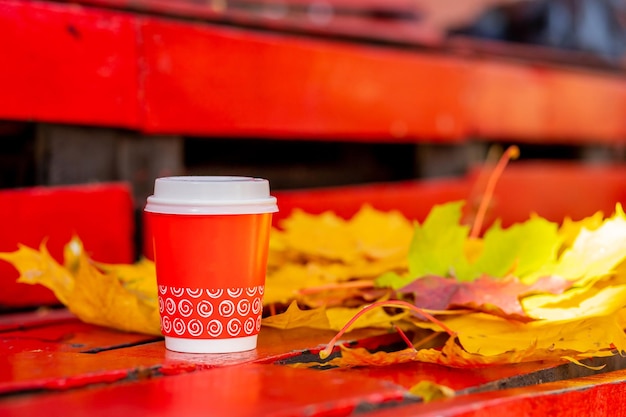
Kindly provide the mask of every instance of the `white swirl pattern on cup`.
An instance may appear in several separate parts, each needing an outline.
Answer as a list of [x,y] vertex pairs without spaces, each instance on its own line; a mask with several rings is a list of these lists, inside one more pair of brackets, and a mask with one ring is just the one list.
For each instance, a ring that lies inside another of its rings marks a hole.
[[172,326],[170,319],[168,316],[163,316],[161,320],[161,328],[162,332],[166,334],[171,332]]
[[198,298],[202,295],[203,291],[201,288],[191,289],[192,288],[187,288],[186,291],[189,296],[193,298]]
[[170,293],[176,297],[181,297],[184,293],[185,289],[181,287],[170,287]]
[[171,315],[175,313],[176,311],[176,306],[175,301],[171,298],[167,298],[165,301],[165,309],[167,313]]
[[242,316],[246,316],[249,314],[250,310],[250,301],[247,299],[240,299],[237,304],[237,310],[238,314]]
[[215,299],[222,297],[223,293],[223,289],[206,289],[206,292],[209,297]]
[[207,332],[209,336],[217,338],[217,337],[221,336],[223,331],[223,326],[222,324],[219,320],[215,319],[210,321],[207,325]]
[[262,310],[262,302],[260,297],[258,297],[254,299],[252,306],[252,312],[255,314],[260,314]]
[[249,335],[253,334],[256,328],[256,320],[252,317],[248,317],[245,322],[244,325],[244,332],[247,334],[245,335]]
[[158,291],[159,310],[161,315],[161,330],[164,335],[174,337],[210,339],[248,336],[257,334],[260,330],[261,322],[263,286],[258,286],[243,288],[214,289],[198,288],[172,287],[160,285]]
[[234,337],[239,336],[240,333],[242,329],[241,321],[238,319],[234,318],[234,319],[229,320],[227,327],[227,331],[229,335]]
[[193,306],[192,302],[186,299],[183,299],[179,301],[178,306],[178,310],[181,316],[185,317],[186,318],[190,316],[193,312]]
[[233,315],[235,311],[235,306],[232,300],[223,300],[219,305],[219,313],[224,317],[229,317]]
[[207,318],[211,316],[213,313],[213,306],[209,301],[205,300],[201,300],[198,304],[197,306],[197,310],[198,314],[199,315],[203,318]]
[[196,337],[200,336],[203,332],[204,329],[202,323],[197,319],[193,319],[188,322],[187,327],[188,332],[192,337]]
[[175,333],[180,336],[184,334],[186,329],[185,322],[180,318],[175,318],[173,322],[173,327],[174,333]]
[[238,298],[242,295],[243,291],[243,288],[228,288],[227,291],[228,295],[233,298]]

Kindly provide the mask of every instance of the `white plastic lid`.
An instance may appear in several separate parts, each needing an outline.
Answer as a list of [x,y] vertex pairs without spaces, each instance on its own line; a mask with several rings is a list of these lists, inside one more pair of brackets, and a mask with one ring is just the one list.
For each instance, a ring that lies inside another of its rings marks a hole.
[[201,215],[206,214],[241,214],[272,213],[278,211],[275,197],[270,196],[269,181],[260,178],[231,176],[177,176],[159,178],[155,180],[154,194],[147,198],[147,204],[144,211],[156,213]]

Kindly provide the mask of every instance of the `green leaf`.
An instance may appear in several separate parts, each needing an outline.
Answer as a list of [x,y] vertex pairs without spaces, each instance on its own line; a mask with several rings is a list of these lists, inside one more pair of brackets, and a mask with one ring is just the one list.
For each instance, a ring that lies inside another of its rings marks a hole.
[[409,275],[414,278],[430,275],[449,276],[452,271],[459,267],[466,267],[467,262],[464,256],[464,245],[469,233],[469,227],[460,225],[463,202],[459,201],[441,205],[434,206],[422,225],[417,224],[414,231],[414,235],[410,245],[408,261],[409,265]]
[[408,261],[409,271],[408,275],[401,276],[393,272],[385,273],[375,281],[376,286],[383,287],[390,287],[396,289],[403,287],[418,278],[429,275],[435,275],[445,277],[450,276],[450,272],[456,267],[467,268],[464,253],[464,245],[469,233],[469,227],[460,225],[463,201],[459,201],[434,206],[422,225],[416,223],[409,250]]
[[[408,255],[409,273],[405,277],[389,272],[376,280],[376,285],[398,289],[420,278],[431,275],[458,279],[462,282],[473,281],[484,275],[495,277],[503,277],[510,275],[522,278],[546,265],[555,263],[561,240],[558,233],[558,225],[538,216],[532,216],[530,220],[503,229],[498,221],[486,231],[483,239],[470,239],[469,234],[469,227],[460,223],[461,219],[463,201],[434,206],[422,225],[416,224]],[[468,259],[467,251],[470,247],[478,253]]]
[[501,228],[500,222],[496,222],[485,234],[483,240],[483,248],[480,256],[473,264],[467,264],[466,268],[461,264],[456,268],[457,279],[461,281],[472,281],[484,274],[494,277],[503,277],[509,274],[522,278],[545,265],[555,261],[561,241],[558,232],[558,225],[540,217],[534,215],[529,221],[516,224],[506,229]]

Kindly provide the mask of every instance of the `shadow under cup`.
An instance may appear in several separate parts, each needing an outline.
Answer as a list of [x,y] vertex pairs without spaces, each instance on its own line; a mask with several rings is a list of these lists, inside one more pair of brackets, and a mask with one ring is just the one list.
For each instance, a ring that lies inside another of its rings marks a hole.
[[[155,196],[146,211],[147,219],[150,225],[156,270],[161,327],[167,349],[187,353],[220,353],[246,351],[256,348],[261,321],[272,212],[246,213],[250,207],[239,208],[235,203],[233,213],[203,213],[201,205],[195,205],[192,213],[185,213],[184,209],[178,213],[158,212],[167,210],[153,210],[160,201],[155,184]],[[260,211],[275,211],[275,198],[267,210],[262,206]],[[224,211],[224,204],[218,204],[218,211]],[[198,187],[203,186],[202,181],[198,180]],[[207,211],[213,210],[209,203]],[[226,197],[233,197],[226,191]]]

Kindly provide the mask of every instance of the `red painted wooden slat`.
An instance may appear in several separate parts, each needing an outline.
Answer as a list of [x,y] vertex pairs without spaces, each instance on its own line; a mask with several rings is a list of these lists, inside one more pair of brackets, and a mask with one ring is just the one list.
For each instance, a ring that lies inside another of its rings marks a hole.
[[[195,21],[176,21],[117,10],[50,2],[24,2],[1,0],[0,21],[4,30],[0,51],[9,65],[0,67],[0,88],[7,99],[0,102],[0,118],[125,127],[156,133],[297,138],[372,141],[460,141],[471,135],[496,139],[505,138],[530,142],[621,143],[626,135],[626,122],[622,116],[626,103],[626,87],[622,78],[599,71],[587,71],[514,60],[381,46],[272,32],[212,25]],[[146,1],[148,11],[155,5]]]
[[[265,327],[260,333],[259,346],[256,350],[228,355],[183,354],[167,351],[162,342],[145,343],[151,337],[115,331],[82,323],[62,321],[54,324],[42,319],[41,326],[1,333],[0,378],[0,414],[5,415],[21,412],[29,415],[36,408],[48,410],[58,404],[65,404],[72,409],[58,408],[65,415],[84,412],[88,409],[104,413],[116,413],[122,408],[165,415],[175,414],[174,407],[184,407],[179,411],[189,415],[204,413],[216,415],[347,415],[359,407],[369,409],[390,404],[406,396],[408,388],[426,379],[458,390],[475,387],[501,379],[549,369],[557,365],[542,362],[459,370],[431,364],[413,363],[395,366],[303,372],[295,369],[288,370],[272,363],[309,349],[324,346],[334,332],[308,329],[279,330]],[[515,390],[517,397],[505,391],[460,396],[452,406],[436,407],[443,415],[472,415],[474,409],[464,397],[501,411],[504,406],[526,411],[528,402],[534,403],[534,394],[557,393],[548,385]],[[346,335],[343,340],[363,340],[362,346],[375,346],[379,341],[380,330],[359,330]],[[443,403],[414,406],[407,403],[393,410],[400,416],[415,415]],[[565,394],[570,395],[569,387],[578,388],[581,384],[574,382],[563,386]],[[220,400],[197,394],[207,388]],[[27,393],[38,390],[55,391],[55,395]],[[257,392],[258,396],[248,396],[245,392]],[[178,379],[190,373],[197,376],[185,376],[192,379]],[[214,372],[218,369],[230,369],[226,371]]]
[[530,62],[524,64],[486,59],[474,61],[468,68],[468,80],[465,101],[471,122],[470,131],[478,137],[506,139],[535,143],[624,143],[626,135],[626,119],[622,116],[626,111],[626,84],[621,74],[602,74],[587,70],[557,68]]
[[73,391],[49,395],[6,397],[0,401],[0,410],[4,416],[39,415],[42,410],[57,411],[66,416],[83,415],[87,411],[93,416],[139,413],[161,416],[183,415],[188,416],[204,415],[221,416],[351,416],[357,408],[369,411],[367,415],[374,417],[397,416],[401,417],[434,415],[443,416],[541,416],[548,415],[571,416],[621,416],[626,408],[625,373],[621,371],[601,375],[514,389],[467,395],[426,404],[397,403],[407,394],[405,390],[387,381],[348,373],[341,374],[263,365],[245,365],[221,368],[157,379],[139,381],[129,384],[102,386],[97,389]]
[[[334,332],[305,329],[296,329],[289,331],[279,331],[275,329],[264,329],[259,338],[259,347],[253,351],[227,355],[195,355],[166,351],[162,341],[154,342],[154,336],[122,332],[87,324],[69,316],[61,316],[55,321],[36,312],[8,315],[28,325],[17,328],[9,326],[0,332],[0,393],[6,393],[37,389],[62,389],[102,382],[110,382],[125,378],[130,373],[137,372],[142,368],[158,368],[165,374],[169,375],[222,366],[258,361],[265,362],[292,355],[302,350],[317,346],[333,338]],[[380,333],[380,329],[351,332],[347,337],[357,338]],[[0,316],[7,323],[15,324],[15,320]]]
[[106,350],[112,348],[146,342],[155,339],[155,336],[123,332],[84,323],[75,318],[73,321],[67,321],[50,324],[45,324],[35,327],[19,330],[0,332],[0,354],[22,353],[35,350],[49,352],[82,352]]
[[[526,220],[531,214],[535,213],[552,221],[560,223],[566,216],[578,220],[601,210],[607,216],[614,214],[616,203],[626,204],[626,167],[621,164],[583,164],[564,162],[515,162],[507,168],[497,185],[490,215],[492,221],[496,216],[502,219],[505,225]],[[470,176],[475,178],[479,175],[477,170]]]
[[300,416],[347,415],[361,404],[376,404],[399,400],[404,396],[406,390],[385,381],[347,375],[332,375],[312,370],[297,369],[268,365],[246,365],[227,367],[120,385],[49,395],[29,396],[0,399],[0,413],[4,416],[38,415],[43,410],[56,411],[66,416],[83,415],[88,411],[91,416],[114,415],[149,414],[155,416],[185,415],[190,417],[203,415],[237,417],[270,415],[275,416]]
[[[617,202],[626,206],[626,166],[619,164],[582,165],[574,163],[514,162],[508,167],[497,184],[491,209],[486,219],[487,225],[497,217],[501,219],[504,225],[525,221],[534,213],[554,222],[561,223],[566,216],[577,221],[600,210],[607,216],[613,215]],[[475,172],[471,177],[475,177],[479,174]]]
[[163,362],[163,343],[158,354],[151,356],[140,355],[136,356],[124,348],[128,346],[148,343],[160,339],[153,336],[121,332],[80,322],[76,318],[60,320],[53,322],[44,317],[37,317],[37,313],[31,313],[35,318],[31,320],[25,320],[29,325],[21,330],[4,331],[0,333],[0,393],[4,394],[43,389],[64,389],[92,384],[117,381],[143,369],[157,367]]
[[[27,314],[14,314],[30,325],[18,330],[8,330],[0,332],[0,394],[37,389],[61,389],[121,379],[127,374],[139,372],[140,368],[158,368],[161,373],[171,375],[206,369],[254,362],[269,363],[292,356],[310,348],[319,348],[334,336],[335,332],[310,329],[295,329],[283,331],[271,328],[262,328],[257,349],[246,352],[227,354],[189,354],[166,351],[163,342],[152,336],[118,331],[91,325],[66,317],[54,322],[33,312],[32,319],[24,318]],[[350,332],[344,340],[355,340],[374,336],[386,331],[378,329],[366,329]]]
[[225,135],[257,135],[279,137],[350,137],[362,140],[414,140],[417,136],[445,140],[460,140],[465,122],[458,92],[463,90],[461,74],[466,66],[463,62],[443,57],[434,59],[406,51],[392,51],[370,46],[323,41],[297,37],[152,19],[146,19],[141,27],[143,43],[142,54],[149,69],[144,80],[147,116],[144,127],[148,132],[179,132],[191,134],[215,133]]
[[453,178],[416,181],[410,181],[390,183],[377,183],[304,190],[297,190],[277,191],[272,193],[278,198],[279,212],[274,214],[273,221],[277,226],[296,209],[300,209],[312,214],[319,214],[329,210],[344,218],[351,218],[364,204],[368,204],[379,210],[385,211],[398,210],[410,219],[423,220],[430,211],[433,205],[453,201],[465,199],[470,195],[472,182],[466,178]]
[[0,119],[115,126],[136,128],[139,124],[138,89],[135,20],[131,15],[49,2],[2,0],[0,4],[0,26],[2,30],[0,41],[0,51],[4,63],[0,68],[0,90],[3,98],[0,102]]
[[25,329],[47,325],[61,323],[71,321],[75,321],[76,317],[71,313],[65,309],[57,309],[41,308],[35,311],[31,311],[20,313],[4,314],[0,315],[0,333],[8,331],[13,331],[21,329]]
[[[619,165],[583,165],[575,163],[535,162],[512,162],[503,173],[497,184],[487,220],[487,225],[497,217],[506,225],[527,220],[532,213],[536,213],[552,221],[560,222],[567,216],[577,219],[602,211],[608,215],[613,213],[616,203],[626,204],[626,167]],[[433,205],[458,200],[468,200],[468,204],[476,207],[486,185],[477,168],[464,177],[457,178],[373,184],[309,190],[279,191],[273,193],[277,198],[280,211],[274,215],[274,223],[278,225],[297,208],[316,214],[330,210],[342,217],[349,218],[364,204],[369,204],[380,210],[398,210],[410,219],[422,221],[430,211]]]
[[[119,361],[114,364],[92,355],[69,352],[60,352],[50,353],[34,350],[36,351],[4,355],[0,359],[0,371],[4,377],[0,381],[0,394],[5,395],[44,389],[55,390],[73,388],[94,384],[109,383],[119,381],[128,377],[132,372],[136,370],[143,364],[131,356],[126,356],[124,361]],[[159,361],[148,361],[148,366],[157,366]]]
[[469,390],[498,381],[521,376],[540,371],[553,369],[561,363],[534,362],[492,366],[477,368],[460,369],[433,364],[413,362],[395,365],[377,366],[353,368],[334,369],[325,372],[344,373],[388,381],[408,389],[423,381],[428,381],[457,390]]
[[404,407],[374,412],[367,415],[371,417],[402,417],[425,416],[458,417],[539,417],[548,416],[571,417],[626,417],[626,371],[622,370],[604,374],[548,383],[527,387],[462,396],[446,400],[433,402],[428,404],[408,405]]

